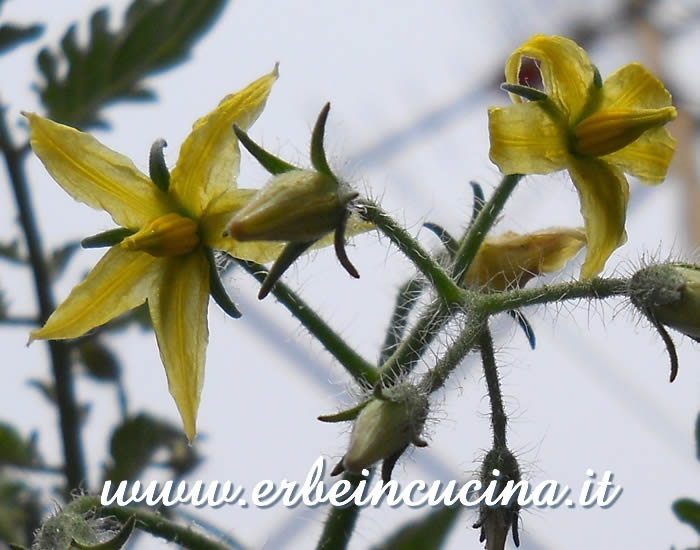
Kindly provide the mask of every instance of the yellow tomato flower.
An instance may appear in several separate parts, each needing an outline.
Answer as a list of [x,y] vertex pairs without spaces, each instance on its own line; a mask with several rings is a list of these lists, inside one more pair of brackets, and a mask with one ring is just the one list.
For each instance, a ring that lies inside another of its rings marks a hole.
[[260,115],[277,74],[277,69],[237,93],[226,96],[211,113],[196,121],[190,134],[182,145],[167,191],[161,190],[126,157],[107,148],[90,135],[27,112],[31,132],[30,141],[33,150],[59,185],[75,199],[108,212],[117,224],[134,232],[131,236],[111,247],[89,274],[58,307],[43,327],[32,332],[30,340],[75,338],[147,301],[169,387],[183,421],[186,435],[191,441],[196,435],[196,419],[203,379],[208,332],[207,313],[210,291],[210,268],[205,248],[223,249],[237,257],[263,263],[275,258],[283,245],[275,243],[241,243],[222,236],[231,215],[249,201],[256,191],[235,188],[241,153],[231,125],[248,128]]
[[516,50],[507,61],[505,71],[506,85],[517,86],[528,83],[520,69],[528,70],[522,63],[536,63],[541,74],[544,94],[540,100],[526,101],[516,93],[510,93],[514,106],[489,109],[490,158],[504,174],[544,174],[567,169],[579,194],[588,244],[587,255],[580,276],[586,280],[600,273],[612,252],[625,241],[625,220],[629,189],[623,172],[635,176],[647,184],[657,184],[664,180],[676,143],[663,126],[677,115],[671,104],[671,96],[660,81],[639,64],[633,63],[620,68],[603,82],[584,50],[571,40],[562,37],[535,35]]
[[574,257],[586,243],[586,235],[581,229],[569,228],[554,228],[523,235],[511,231],[499,236],[486,238],[480,248],[464,279],[466,285],[482,288],[492,291],[510,290],[522,287],[535,276],[560,270],[568,260]]

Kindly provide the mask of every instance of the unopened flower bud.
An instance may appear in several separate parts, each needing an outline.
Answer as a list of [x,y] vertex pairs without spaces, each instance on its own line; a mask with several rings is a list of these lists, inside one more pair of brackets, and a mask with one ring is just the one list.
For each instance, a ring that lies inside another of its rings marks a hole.
[[582,120],[573,130],[574,138],[573,148],[576,152],[588,156],[600,156],[609,154],[619,150],[635,141],[646,131],[661,126],[677,117],[676,109],[670,106],[658,109],[644,109],[612,108],[604,109]]
[[251,241],[256,240],[298,242],[312,242],[335,230],[344,218],[348,201],[353,196],[343,192],[337,180],[331,176],[311,170],[293,170],[275,176],[257,193],[249,203],[237,212],[229,224],[227,231],[230,236],[239,241]]
[[357,473],[381,460],[389,458],[398,453],[412,443],[425,444],[419,440],[429,410],[428,397],[412,386],[403,386],[385,391],[384,399],[374,399],[365,406],[357,417],[352,431],[350,447],[342,461],[345,470]]
[[667,326],[680,331],[696,341],[700,341],[700,266],[685,264],[662,264],[647,267],[636,273],[632,278],[630,284],[630,293],[632,302],[644,312],[651,315],[657,321]]
[[[515,547],[519,546],[518,522],[520,507],[517,501],[517,490],[510,502],[502,503],[498,506],[491,507],[486,504],[481,504],[479,520],[473,527],[481,529],[480,542],[486,542],[485,549],[490,550],[504,550],[508,535],[511,531]],[[519,466],[514,455],[506,447],[494,447],[484,458],[481,471],[481,482],[484,489],[497,478],[497,485],[494,495],[501,495],[508,482],[518,483],[521,479]]]

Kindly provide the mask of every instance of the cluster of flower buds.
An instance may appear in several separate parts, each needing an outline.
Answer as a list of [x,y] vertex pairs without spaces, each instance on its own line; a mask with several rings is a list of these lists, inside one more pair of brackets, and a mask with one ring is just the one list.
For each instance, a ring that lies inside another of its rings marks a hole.
[[305,170],[292,165],[276,157],[253,142],[245,132],[234,125],[234,130],[239,140],[247,149],[273,177],[268,182],[245,206],[235,213],[228,226],[225,234],[239,241],[279,241],[288,243],[272,267],[261,287],[258,297],[262,299],[268,294],[276,282],[292,263],[311,246],[325,236],[333,232],[336,255],[343,266],[353,278],[359,278],[359,274],[348,258],[345,249],[345,232],[350,212],[349,205],[359,195],[350,189],[348,185],[337,178],[328,165],[323,144],[326,122],[331,104],[326,104],[318,117],[311,139],[311,160],[314,170]]
[[[519,513],[520,509],[519,504],[515,500],[492,507],[485,504],[481,505],[479,520],[472,526],[480,531],[480,542],[486,542],[485,549],[490,550],[504,550],[508,534],[512,532],[513,541],[516,547],[520,544],[518,528]],[[509,481],[516,485],[521,479],[517,458],[505,447],[497,446],[488,452],[482,464],[481,475],[482,487],[486,487],[496,479],[497,487],[495,494],[500,494]]]

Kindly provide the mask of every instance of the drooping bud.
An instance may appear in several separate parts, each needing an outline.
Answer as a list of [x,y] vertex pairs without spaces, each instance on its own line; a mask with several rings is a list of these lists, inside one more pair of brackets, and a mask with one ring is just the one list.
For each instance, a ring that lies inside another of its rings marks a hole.
[[[518,522],[520,507],[517,501],[517,491],[510,502],[501,503],[497,506],[492,506],[482,503],[478,522],[472,527],[480,529],[480,542],[486,542],[485,549],[490,550],[504,550],[508,534],[512,532],[513,542],[517,548],[519,544]],[[496,480],[496,490],[492,493],[496,495],[502,495],[508,481],[517,484],[521,479],[520,470],[515,456],[505,447],[496,447],[487,453],[482,465],[481,474],[481,483],[484,488]]]
[[671,362],[671,382],[676,378],[678,367],[678,359],[672,339],[665,330],[664,326],[678,330],[694,340],[700,342],[700,266],[680,263],[670,263],[650,266],[639,271],[631,278],[629,292],[632,303],[647,317],[660,334],[668,350]]
[[395,462],[397,453],[401,452],[411,443],[421,446],[426,446],[420,438],[429,409],[428,397],[413,386],[400,386],[383,391],[382,398],[376,398],[369,402],[360,412],[353,427],[349,449],[341,463],[344,470],[357,473],[381,460],[391,459]]
[[609,154],[619,150],[635,141],[646,131],[663,125],[676,118],[677,114],[675,107],[670,106],[658,109],[645,109],[611,108],[599,111],[581,121],[573,130],[573,148],[576,153],[589,156],[600,156]]
[[685,264],[665,264],[647,267],[641,270],[632,277],[630,286],[631,301],[641,309],[646,309],[661,323],[685,334],[696,341],[700,341],[700,266]]
[[343,219],[348,201],[355,196],[350,193],[343,193],[340,185],[332,176],[309,170],[294,170],[274,176],[253,198],[249,203],[237,212],[229,224],[227,231],[230,236],[239,241],[265,240],[269,241],[312,242],[335,230]]
[[198,246],[200,241],[196,222],[191,219],[175,213],[168,213],[153,220],[137,232],[121,242],[121,246],[130,251],[143,251],[157,257],[182,255],[190,252]]

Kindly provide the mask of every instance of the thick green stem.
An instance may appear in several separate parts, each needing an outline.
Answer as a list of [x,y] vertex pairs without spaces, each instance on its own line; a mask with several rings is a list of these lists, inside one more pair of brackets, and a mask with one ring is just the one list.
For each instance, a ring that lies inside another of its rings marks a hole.
[[609,279],[596,278],[586,281],[577,281],[526,289],[485,294],[475,293],[466,298],[466,302],[471,302],[473,308],[484,314],[490,315],[527,306],[576,299],[601,299],[613,296],[625,295],[629,294],[629,282],[625,279]]
[[461,281],[471,265],[482,243],[522,176],[518,174],[505,176],[490,199],[481,209],[476,219],[464,237],[456,254],[452,273],[455,280]]
[[491,418],[493,434],[493,444],[494,448],[506,448],[506,435],[507,417],[505,413],[500,385],[500,381],[496,362],[492,336],[486,322],[480,333],[478,341],[482,359],[482,364],[487,387],[491,410]]
[[[323,531],[316,547],[316,550],[345,550],[353,532],[357,518],[361,509],[353,503],[343,508],[336,507],[332,507],[328,514]],[[346,473],[343,478],[351,483],[353,492],[361,481],[366,479],[368,485],[372,476],[366,478],[363,476],[354,474]]]
[[[24,153],[22,149],[17,149],[13,146],[5,118],[4,108],[0,107],[0,149],[4,156],[11,182],[19,215],[19,219],[26,241],[39,307],[39,320],[42,325],[53,312],[55,305],[51,288],[51,279],[42,247],[40,235],[36,225],[23,163]],[[56,394],[65,463],[65,472],[69,489],[76,489],[85,485],[85,466],[80,435],[80,420],[75,398],[73,380],[68,346],[63,341],[48,341]]]
[[[379,373],[372,365],[358,354],[310,307],[295,293],[281,282],[277,282],[271,292],[304,327],[317,339],[362,386],[373,386],[379,378]],[[243,268],[261,283],[266,277],[268,272],[265,267],[254,262],[237,259],[236,260]]]
[[99,497],[82,497],[73,504],[79,504],[81,509],[93,509],[101,517],[113,517],[123,523],[134,517],[136,521],[135,527],[143,531],[171,542],[175,542],[181,547],[191,550],[233,550],[230,546],[223,544],[195,531],[189,526],[183,526],[165,518],[157,513],[137,508],[116,506],[110,507],[101,507]]
[[402,227],[397,223],[375,203],[366,199],[361,199],[356,202],[360,216],[367,221],[376,225],[379,230],[383,233],[405,254],[433,285],[443,301],[449,304],[459,301],[462,295],[462,291],[455,283],[450,276],[418,242]]
[[433,393],[442,387],[449,376],[456,369],[467,354],[477,345],[480,334],[486,321],[487,317],[482,315],[475,315],[467,319],[467,323],[458,337],[434,367],[424,375],[420,382],[421,389],[428,393]]
[[390,357],[384,362],[379,371],[380,378],[384,385],[391,385],[403,376],[410,372],[438,333],[450,318],[449,310],[442,302],[436,301],[429,306],[419,319],[408,335]]

